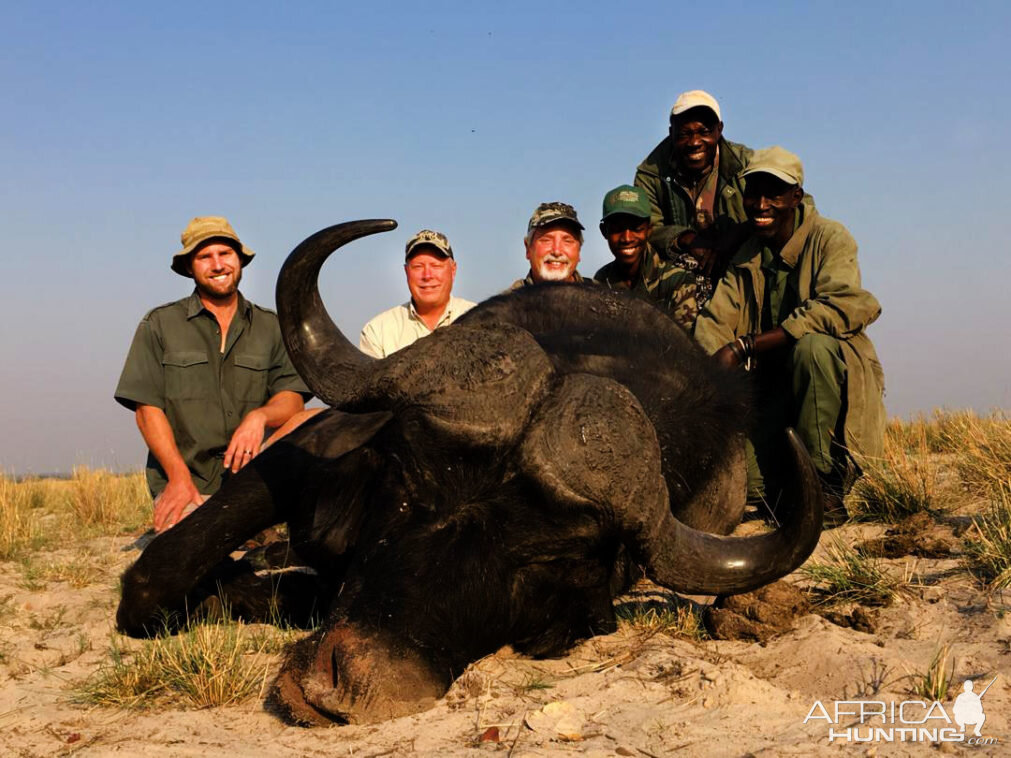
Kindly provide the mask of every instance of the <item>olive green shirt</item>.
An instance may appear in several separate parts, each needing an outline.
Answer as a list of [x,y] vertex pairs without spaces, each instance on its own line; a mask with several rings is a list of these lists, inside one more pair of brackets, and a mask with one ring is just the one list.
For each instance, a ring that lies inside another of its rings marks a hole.
[[[769,331],[779,326],[781,321],[799,305],[797,294],[797,275],[794,266],[775,253],[767,246],[762,246],[760,267],[764,278],[765,293],[761,316],[761,331]],[[794,234],[800,226],[803,215],[803,208],[798,208],[794,215]]]
[[687,330],[691,329],[698,312],[695,277],[693,272],[664,261],[652,245],[648,244],[639,269],[630,286],[625,279],[624,269],[615,260],[601,268],[594,274],[594,281],[612,289],[628,289],[634,294],[655,303],[668,311],[678,324]]
[[[191,473],[195,485],[202,494],[212,494],[222,485],[223,455],[236,428],[248,412],[263,405],[280,390],[298,391],[306,400],[312,395],[298,376],[285,351],[276,314],[239,297],[236,313],[229,327],[224,352],[220,351],[221,339],[216,316],[204,308],[195,290],[190,297],[151,310],[138,326],[115,393],[115,399],[131,411],[139,405],[151,405],[165,411],[178,448]],[[167,486],[167,475],[151,452],[147,460],[147,481],[154,497]]]

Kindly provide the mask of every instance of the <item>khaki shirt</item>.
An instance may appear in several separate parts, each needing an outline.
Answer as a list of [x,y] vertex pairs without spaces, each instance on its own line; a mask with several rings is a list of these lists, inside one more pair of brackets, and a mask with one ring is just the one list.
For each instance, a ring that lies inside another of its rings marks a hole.
[[[217,319],[204,307],[195,291],[190,297],[151,310],[139,324],[115,392],[115,399],[131,411],[139,405],[155,406],[166,413],[177,446],[192,475],[194,484],[202,494],[214,494],[222,483],[224,451],[241,420],[249,411],[262,406],[279,391],[290,390],[312,397],[292,365],[283,345],[276,313],[252,304],[239,295],[238,308],[229,328],[224,352],[219,351],[221,342]],[[167,486],[167,475],[150,452],[147,461],[147,481],[154,497]]]
[[[418,314],[411,300],[381,313],[366,323],[360,334],[359,347],[365,353],[375,358],[384,358],[426,336],[432,332]],[[446,309],[436,326],[440,328],[453,322],[477,304],[452,295]]]

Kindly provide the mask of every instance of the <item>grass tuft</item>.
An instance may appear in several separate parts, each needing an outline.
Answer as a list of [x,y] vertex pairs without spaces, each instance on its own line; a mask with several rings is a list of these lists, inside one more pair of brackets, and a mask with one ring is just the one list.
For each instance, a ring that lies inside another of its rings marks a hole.
[[1011,419],[999,412],[988,417],[962,416],[954,440],[957,444],[956,468],[962,480],[970,490],[983,495],[999,494],[1011,479]]
[[904,580],[889,575],[876,559],[862,555],[835,538],[827,548],[828,560],[824,563],[810,563],[800,570],[815,583],[817,596],[814,600],[815,605],[830,606],[853,602],[868,606],[888,606],[904,587]]
[[886,437],[883,456],[879,458],[864,458],[860,461],[863,475],[855,484],[851,498],[855,520],[895,523],[915,514],[923,512],[934,514],[943,509],[947,503],[947,498],[941,491],[937,483],[938,473],[937,468],[932,461],[925,441],[920,440],[919,447],[911,449]]
[[636,631],[650,634],[663,633],[673,637],[699,641],[708,638],[699,607],[692,604],[679,602],[675,604],[658,607],[654,604],[633,602],[620,605],[615,609],[619,623]]
[[912,689],[915,694],[929,701],[941,701],[947,699],[953,675],[954,667],[949,644],[946,643],[937,648],[925,673],[911,675],[913,685]]
[[162,635],[139,643],[135,649],[129,650],[117,636],[113,638],[106,663],[91,677],[78,686],[78,700],[87,704],[135,709],[142,709],[170,704],[199,708],[242,703],[257,696],[276,663],[276,657],[268,652],[264,636],[242,623],[203,624],[194,622],[178,635]]
[[1011,478],[1003,484],[988,511],[975,518],[971,530],[965,536],[965,561],[969,570],[991,591],[1005,589],[1011,586]]

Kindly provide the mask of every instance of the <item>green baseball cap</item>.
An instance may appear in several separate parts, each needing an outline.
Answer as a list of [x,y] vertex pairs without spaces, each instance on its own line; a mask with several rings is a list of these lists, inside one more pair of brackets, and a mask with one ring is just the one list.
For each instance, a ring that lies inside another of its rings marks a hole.
[[774,146],[767,148],[759,149],[754,152],[748,164],[739,174],[742,178],[754,173],[768,173],[789,184],[803,186],[804,173],[802,163],[797,155],[779,146]]
[[645,219],[649,219],[651,215],[650,205],[645,192],[642,188],[629,185],[622,185],[613,189],[606,194],[603,201],[602,216],[602,221],[613,215],[623,214]]

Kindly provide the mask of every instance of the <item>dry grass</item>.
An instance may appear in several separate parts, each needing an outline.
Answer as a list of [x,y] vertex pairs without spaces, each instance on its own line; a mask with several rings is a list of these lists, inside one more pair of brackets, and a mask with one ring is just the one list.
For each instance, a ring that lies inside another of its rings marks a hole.
[[0,474],[0,560],[13,560],[29,550],[38,549],[45,540],[42,518],[45,513],[44,505],[47,499],[46,492],[49,488],[44,480],[33,479],[19,482]]
[[84,467],[74,467],[66,499],[70,515],[76,524],[92,528],[102,534],[116,534],[133,530],[146,523],[151,517],[150,497],[144,476],[140,472],[125,476],[113,474],[103,469],[94,470]]
[[1000,488],[987,511],[975,518],[971,530],[967,534],[965,540],[965,561],[970,571],[983,582],[987,589],[994,591],[1011,587],[1011,479],[1008,479]]
[[85,547],[82,551],[64,560],[54,557],[54,553],[39,553],[21,556],[22,585],[27,589],[34,591],[44,589],[52,582],[66,582],[73,588],[78,589],[108,580],[111,567],[116,564],[116,560],[110,555],[101,556]]
[[[277,657],[271,651],[281,646],[262,627],[231,623],[194,623],[176,635],[164,635],[136,643],[113,637],[106,663],[91,677],[80,684],[77,690],[77,700],[87,704],[135,709],[171,706],[199,708],[241,703],[260,695],[277,662]],[[286,639],[287,631],[279,630],[276,635]]]
[[648,634],[663,633],[674,637],[698,641],[709,638],[702,620],[701,611],[693,604],[681,600],[673,603],[661,606],[655,604],[629,602],[616,607],[616,615],[620,624],[636,632],[643,632]]
[[882,458],[864,458],[860,461],[864,474],[855,484],[851,497],[854,515],[857,520],[894,523],[919,512],[935,513],[944,509],[949,503],[949,494],[940,487],[938,481],[939,473],[937,465],[932,461],[926,440],[922,437],[915,447],[911,448],[907,441],[899,444],[893,435],[888,435],[886,439]]
[[951,433],[957,455],[955,465],[961,479],[972,492],[985,495],[999,494],[1011,479],[1011,420],[1002,414],[994,414],[988,417],[960,416],[957,429]]
[[946,643],[936,649],[927,670],[923,673],[910,675],[913,693],[929,701],[942,701],[947,699],[954,671],[954,662],[951,658],[950,646]]
[[862,555],[836,538],[827,548],[827,561],[823,563],[809,563],[800,570],[814,582],[815,605],[831,606],[854,602],[867,606],[889,606],[896,596],[907,589],[908,582],[903,578],[898,578],[889,574],[878,560]]
[[21,481],[0,474],[0,560],[12,560],[54,544],[64,545],[103,535],[116,535],[135,531],[151,519],[151,502],[142,472],[119,476],[106,471],[76,467],[70,480],[29,478]]

